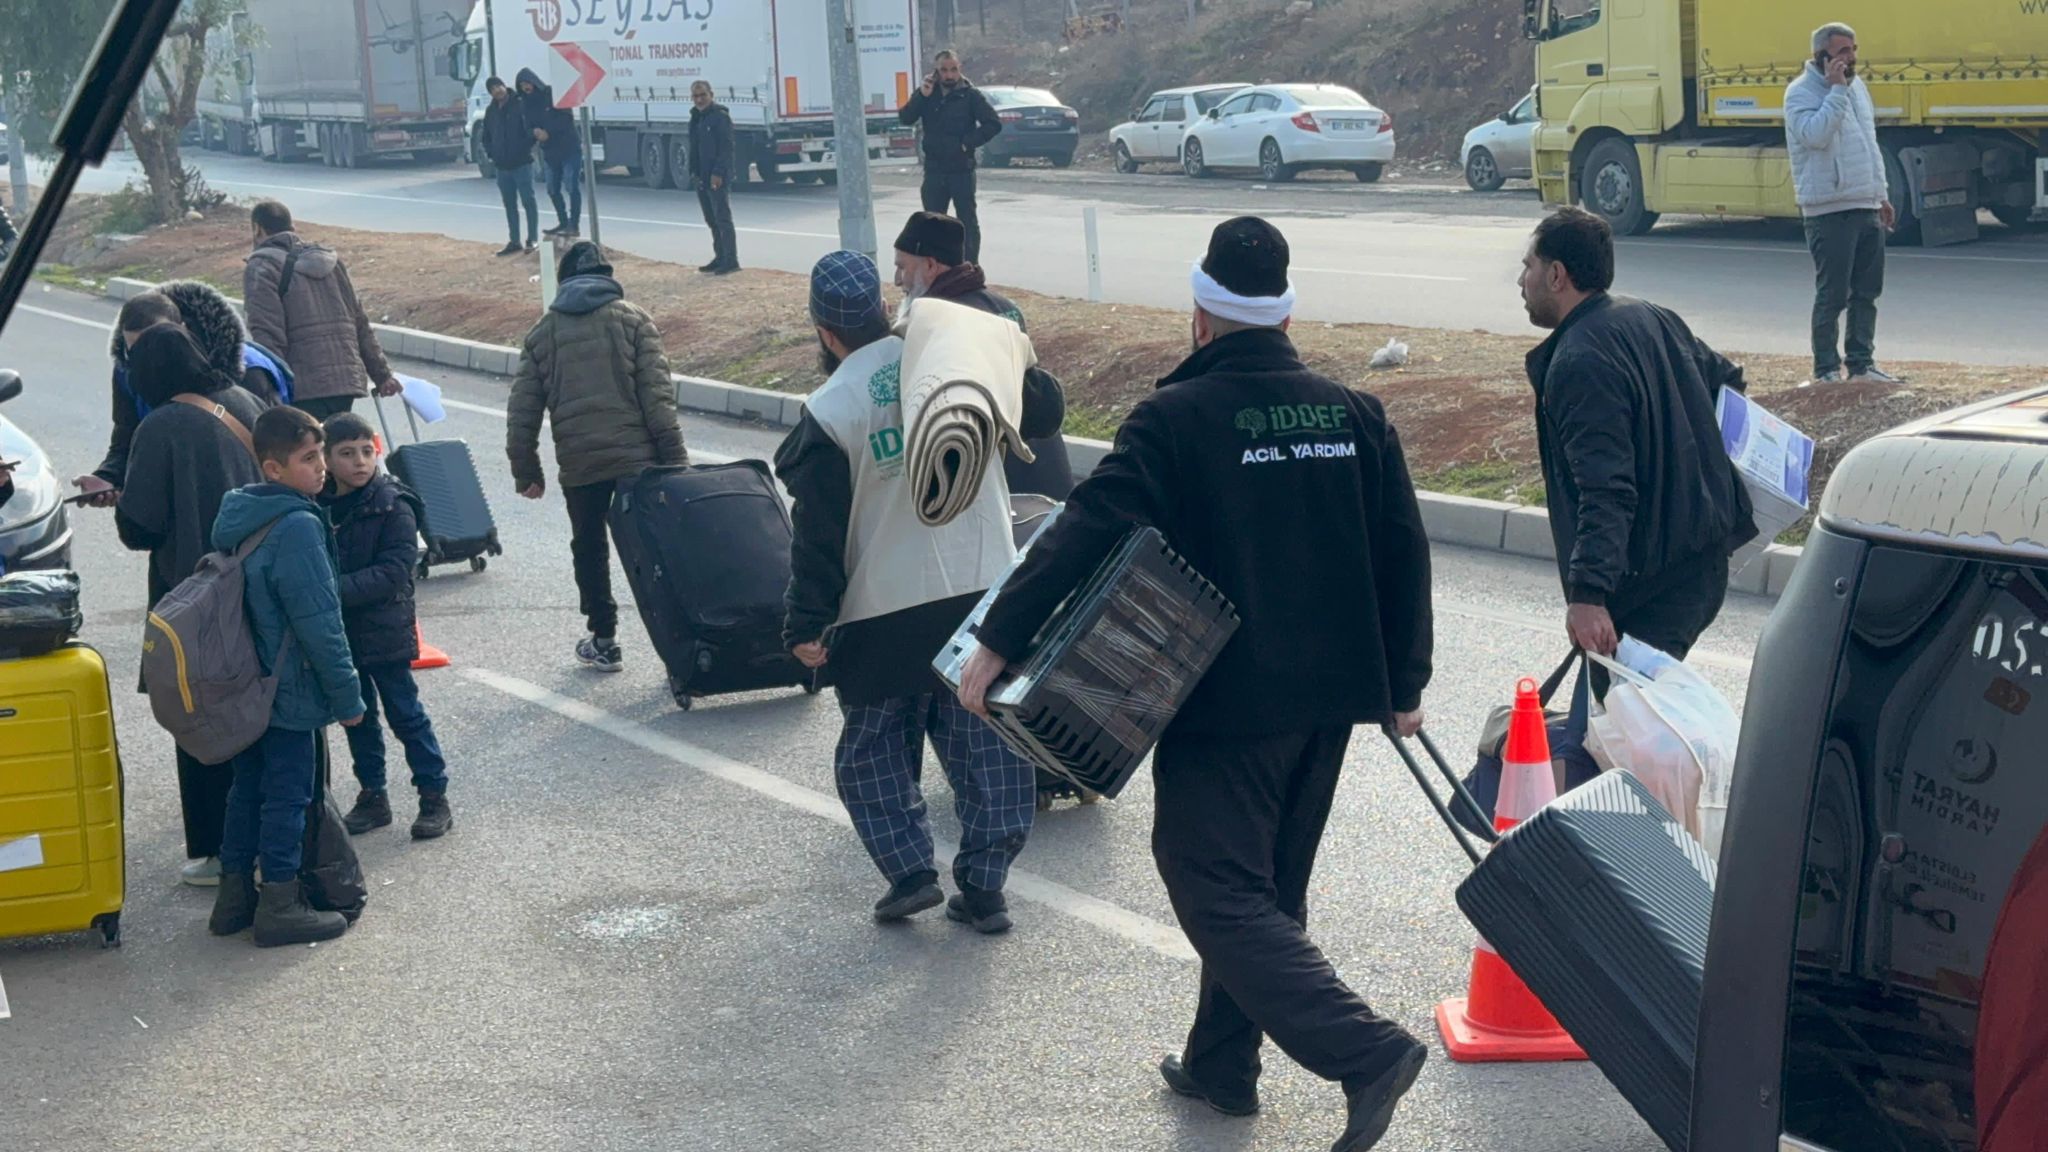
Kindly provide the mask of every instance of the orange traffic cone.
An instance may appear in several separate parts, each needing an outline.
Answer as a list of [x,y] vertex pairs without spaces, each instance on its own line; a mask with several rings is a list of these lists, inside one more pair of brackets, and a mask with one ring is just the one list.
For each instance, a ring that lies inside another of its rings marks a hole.
[[416,619],[415,625],[419,654],[411,666],[415,670],[442,668],[450,665],[451,661],[445,652],[425,641],[420,625]]
[[[1460,1062],[1540,1062],[1586,1060],[1584,1052],[1483,937],[1476,942],[1467,997],[1446,1000],[1438,1006],[1437,1019],[1445,1047],[1453,1059]],[[1503,834],[1556,798],[1556,787],[1537,682],[1527,677],[1519,682],[1503,758],[1502,776],[1495,808],[1495,829]]]

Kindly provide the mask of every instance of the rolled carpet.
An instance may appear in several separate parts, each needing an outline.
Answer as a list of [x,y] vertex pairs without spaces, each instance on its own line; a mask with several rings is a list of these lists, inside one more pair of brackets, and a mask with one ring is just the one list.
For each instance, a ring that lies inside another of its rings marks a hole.
[[1018,430],[1022,417],[1024,371],[1037,363],[1030,340],[1011,320],[951,302],[928,298],[914,301],[898,330],[905,340],[900,401],[905,428],[907,477],[916,495],[916,512],[922,524],[944,526],[974,504],[992,468],[1000,469],[1005,450],[1030,463],[1035,458]]

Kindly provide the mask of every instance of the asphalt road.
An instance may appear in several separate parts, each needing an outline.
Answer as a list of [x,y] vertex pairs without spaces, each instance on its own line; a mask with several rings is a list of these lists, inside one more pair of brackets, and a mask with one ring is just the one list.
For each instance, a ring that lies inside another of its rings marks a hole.
[[[0,942],[0,971],[14,1018],[0,1021],[0,1146],[15,1152],[325,1149],[768,1150],[1305,1152],[1326,1147],[1342,1126],[1342,1096],[1268,1048],[1262,1115],[1229,1121],[1165,1092],[1151,1065],[1183,1039],[1197,972],[1148,857],[1151,787],[1142,775],[1119,801],[1044,814],[1018,867],[1013,934],[982,939],[932,913],[906,927],[878,928],[867,914],[882,885],[841,815],[828,767],[839,720],[831,701],[785,691],[716,699],[678,713],[636,623],[623,630],[627,671],[607,678],[576,667],[570,651],[580,632],[560,502],[516,499],[502,453],[502,382],[430,369],[455,404],[444,431],[474,445],[507,548],[483,575],[444,569],[418,589],[425,636],[453,655],[453,669],[422,673],[423,695],[450,755],[455,831],[434,844],[406,840],[413,800],[397,787],[398,824],[358,840],[373,898],[360,924],[333,944],[268,951],[206,934],[211,894],[176,884],[182,854],[170,746],[136,693],[115,694],[127,786],[128,901],[123,949],[101,952],[87,936]],[[1376,734],[1355,740],[1314,883],[1315,932],[1343,972],[1376,1006],[1434,1044],[1433,1004],[1462,990],[1472,936],[1452,900],[1467,865]],[[1658,1142],[1590,1066],[1453,1066],[1438,1051],[1383,1147],[1396,1152],[1654,1152]],[[1555,572],[1543,564],[1440,548],[1437,677],[1425,701],[1443,747],[1463,751],[1517,676],[1545,671],[1563,648]],[[107,303],[45,289],[8,325],[0,355],[29,385],[5,415],[38,435],[66,474],[89,470],[105,447]],[[134,683],[145,559],[119,549],[108,513],[80,513],[75,563],[86,581],[86,638],[104,652],[116,687]],[[1768,603],[1737,595],[1694,660],[1736,701]],[[691,418],[686,435],[698,454],[762,456],[775,432]],[[932,809],[942,835],[958,830],[942,782]]]
[[[1529,189],[1484,196],[1452,187],[1314,180],[1271,186],[1244,179],[1191,181],[1176,175],[1015,169],[982,173],[983,263],[996,283],[1060,295],[1085,296],[1088,286],[1082,209],[1098,209],[1102,290],[1107,301],[1186,308],[1188,266],[1203,250],[1212,225],[1233,214],[1258,213],[1274,219],[1291,238],[1302,318],[1528,334],[1515,283],[1529,231],[1543,209]],[[1676,307],[1707,340],[1734,351],[1806,353],[1814,274],[1797,224],[1674,220],[1645,238],[1622,242],[1618,289]],[[2048,365],[2048,332],[2039,321],[2048,283],[2048,233],[2020,234],[1988,222],[1982,242],[1948,249],[1894,249],[1880,323],[1880,359]],[[404,165],[363,170],[277,165],[192,151],[187,156],[214,186],[240,198],[281,197],[306,221],[377,230],[433,232],[498,244],[505,234],[497,191],[468,167]],[[838,208],[834,188],[750,185],[734,195],[743,263],[801,272],[838,242]],[[710,255],[693,194],[650,189],[621,175],[601,180],[602,230],[607,242],[645,256],[697,265]],[[888,168],[876,172],[880,243],[886,248],[904,217],[919,207],[914,169]],[[121,154],[80,183],[86,191],[109,191],[136,176],[131,158]]]

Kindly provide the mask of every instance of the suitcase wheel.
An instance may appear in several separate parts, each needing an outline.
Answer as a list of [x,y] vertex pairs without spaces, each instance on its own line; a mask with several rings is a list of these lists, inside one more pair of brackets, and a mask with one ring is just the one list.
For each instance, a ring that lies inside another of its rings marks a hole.
[[480,573],[486,570],[487,566],[487,558],[481,554],[470,559],[469,563],[471,571],[475,573]]
[[117,912],[96,917],[92,922],[92,928],[101,934],[101,947],[104,949],[121,947],[120,914]]

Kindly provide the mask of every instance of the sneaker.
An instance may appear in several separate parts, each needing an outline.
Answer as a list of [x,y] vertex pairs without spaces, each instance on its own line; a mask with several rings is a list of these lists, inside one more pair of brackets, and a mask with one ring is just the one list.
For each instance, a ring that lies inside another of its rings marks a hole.
[[714,274],[718,272],[723,265],[719,260],[714,260],[698,268],[698,272],[702,274]]
[[359,794],[354,806],[343,818],[343,825],[350,836],[360,835],[374,829],[391,825],[393,818],[387,792],[381,789],[364,789]]
[[998,934],[1008,931],[1012,926],[1004,894],[1000,891],[969,890],[954,894],[947,902],[947,916],[949,920],[966,924],[983,934]]
[[1354,1086],[1347,1084],[1348,1123],[1344,1132],[1332,1147],[1332,1152],[1365,1152],[1375,1146],[1388,1129],[1399,1101],[1413,1086],[1427,1058],[1427,1048],[1410,1038],[1408,1049],[1391,1067],[1374,1079]]
[[410,830],[411,837],[416,840],[433,839],[443,836],[452,828],[453,821],[451,812],[444,793],[422,793],[420,797],[419,813]]
[[523,250],[524,253],[531,254],[537,251],[538,247],[538,240],[531,238],[527,242]]
[[516,241],[510,242],[494,254],[498,257],[506,257],[519,255],[524,250]]
[[713,274],[722,276],[732,274],[742,270],[735,260],[716,267],[712,271]]
[[1817,384],[1843,383],[1846,378],[1844,373],[1839,369],[1823,372],[1817,372],[1813,374],[1810,383]]
[[1849,383],[1855,384],[1868,383],[1887,385],[1901,385],[1906,383],[1906,378],[1896,376],[1871,365],[1849,376]]
[[615,673],[623,670],[622,651],[612,638],[589,636],[578,643],[575,652],[576,658],[583,664],[600,672]]
[[190,861],[180,869],[180,882],[186,885],[197,887],[217,887],[220,883],[221,871],[218,857],[207,857]]
[[573,230],[566,224],[559,224],[556,226],[545,230],[542,234],[549,237],[561,236],[570,234]]
[[1199,1083],[1187,1069],[1179,1055],[1168,1055],[1160,1063],[1159,1070],[1168,1087],[1179,1095],[1201,1100],[1217,1112],[1234,1117],[1253,1115],[1259,1111],[1259,1102],[1255,1091],[1242,1095],[1213,1092]]
[[901,921],[938,905],[945,899],[937,883],[937,873],[929,870],[911,874],[894,882],[889,890],[874,906],[874,919],[884,923]]

